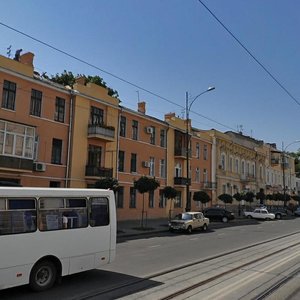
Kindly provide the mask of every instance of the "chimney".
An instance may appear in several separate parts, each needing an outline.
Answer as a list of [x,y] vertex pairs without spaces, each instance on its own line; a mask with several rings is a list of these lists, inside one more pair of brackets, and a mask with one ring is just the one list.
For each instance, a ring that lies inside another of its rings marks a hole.
[[175,118],[175,113],[173,112],[174,113],[169,113],[165,114],[165,120]]
[[138,112],[145,114],[146,112],[146,104],[143,100],[143,102],[138,102]]
[[34,54],[30,52],[28,52],[22,55],[20,55],[19,60],[19,62],[24,63],[22,64],[28,65],[32,67],[33,67],[33,62]]
[[77,77],[75,80],[76,83],[78,84],[85,85],[85,80],[87,79],[83,76],[79,76],[81,77]]

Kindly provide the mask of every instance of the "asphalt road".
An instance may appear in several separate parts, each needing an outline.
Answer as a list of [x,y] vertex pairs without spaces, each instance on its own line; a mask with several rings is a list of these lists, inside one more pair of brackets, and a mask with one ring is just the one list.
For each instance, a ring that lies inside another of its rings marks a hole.
[[250,245],[268,240],[294,232],[300,231],[300,218],[286,220],[254,222],[251,224],[242,224],[238,226],[228,226],[204,232],[196,232],[190,235],[182,234],[161,233],[150,237],[141,237],[131,240],[127,239],[117,244],[117,256],[115,262],[101,270],[95,270],[75,275],[69,276],[64,278],[61,285],[56,286],[52,289],[41,294],[32,293],[26,286],[0,291],[0,299],[29,299],[33,300],[38,299],[77,299],[82,295],[99,288],[107,289],[119,283],[141,278],[190,263],[224,253]]

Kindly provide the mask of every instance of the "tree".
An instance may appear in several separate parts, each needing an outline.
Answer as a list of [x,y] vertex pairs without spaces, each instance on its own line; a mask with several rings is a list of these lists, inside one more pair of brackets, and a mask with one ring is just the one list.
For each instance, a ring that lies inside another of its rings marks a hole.
[[107,89],[108,91],[108,95],[117,98],[119,97],[118,92],[107,86],[106,82],[99,76],[98,75],[94,76],[77,74],[76,76],[70,71],[68,71],[64,70],[63,73],[59,74],[58,73],[54,76],[49,77],[45,74],[41,75],[45,78],[48,79],[53,82],[66,86],[70,86],[73,88],[74,85],[77,77],[84,77],[85,79],[85,84],[89,83],[93,83],[97,85],[101,86]]
[[95,188],[104,189],[110,189],[114,191],[115,193],[118,190],[119,186],[118,180],[111,177],[105,177],[107,178],[103,178],[97,181],[94,186]]
[[229,194],[224,193],[220,195],[219,194],[218,199],[219,199],[225,203],[225,207],[226,209],[226,204],[231,203],[232,203],[233,199],[233,197]]
[[144,193],[148,192],[153,191],[159,187],[160,185],[159,181],[158,181],[154,178],[150,178],[146,176],[143,176],[138,179],[139,180],[134,181],[134,188],[143,195],[143,203],[142,212],[141,227],[144,228],[144,212],[145,214],[144,205]]
[[237,202],[238,200],[239,206],[238,211],[239,217],[241,214],[240,202],[243,200],[244,196],[242,194],[238,193],[237,193],[233,195],[233,197]]
[[292,199],[298,202],[298,205],[300,205],[300,196],[299,195],[296,195],[292,196]]
[[264,190],[262,187],[260,190],[256,195],[256,199],[257,199],[259,200],[261,205],[265,204],[264,203],[265,198],[266,200],[266,194],[265,196]]
[[[163,193],[164,197],[168,199],[168,200],[173,199],[177,196],[177,190],[174,188],[170,186],[166,186],[163,190]],[[171,218],[171,214],[172,202],[170,203],[169,216],[169,221]]]
[[250,203],[250,207],[251,205],[251,204],[254,200],[255,195],[254,194],[254,193],[250,191],[251,192],[247,192],[245,195],[245,201]]
[[197,201],[201,202],[202,206],[202,211],[203,209],[203,204],[207,203],[212,200],[211,199],[209,195],[204,191],[198,191],[194,192],[193,196],[193,200],[196,201]]

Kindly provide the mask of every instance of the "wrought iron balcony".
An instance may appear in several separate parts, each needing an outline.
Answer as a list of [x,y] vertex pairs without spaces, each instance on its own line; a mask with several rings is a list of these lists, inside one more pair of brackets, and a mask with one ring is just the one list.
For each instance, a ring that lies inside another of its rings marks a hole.
[[203,189],[216,189],[217,185],[217,183],[215,182],[202,182],[201,185]]
[[88,127],[88,138],[98,138],[106,140],[113,141],[114,140],[115,132],[115,128],[111,126],[107,126],[98,124],[89,124]]
[[112,177],[113,171],[113,169],[112,168],[108,168],[92,166],[87,165],[86,167],[85,176],[96,177]]
[[187,185],[187,181],[189,185],[191,185],[191,181],[190,177],[189,179],[185,177],[174,177],[174,185]]

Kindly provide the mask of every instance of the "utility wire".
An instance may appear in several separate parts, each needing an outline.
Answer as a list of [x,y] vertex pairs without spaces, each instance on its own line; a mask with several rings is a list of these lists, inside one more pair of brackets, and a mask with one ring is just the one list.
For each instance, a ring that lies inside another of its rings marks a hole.
[[198,0],[199,2],[213,17],[230,35],[247,53],[269,76],[277,83],[296,104],[300,105],[300,103],[276,77],[259,61],[246,47],[227,27],[224,24],[201,0]]
[[[64,51],[48,43],[47,43],[21,31],[14,28],[2,22],[0,22],[0,26],[1,25],[24,36],[37,42],[41,44],[67,56],[71,58],[89,66],[100,71],[113,77],[123,82],[132,86],[161,99],[167,102],[176,106],[184,109],[185,107],[153,92],[140,86],[120,77],[110,72],[104,70],[86,61]],[[224,127],[236,131],[232,127],[228,126],[210,118],[193,111],[190,111],[197,115],[208,120]]]

